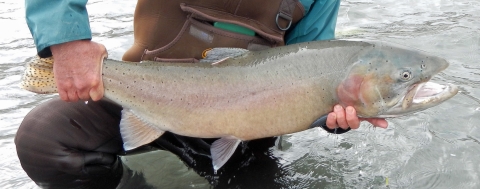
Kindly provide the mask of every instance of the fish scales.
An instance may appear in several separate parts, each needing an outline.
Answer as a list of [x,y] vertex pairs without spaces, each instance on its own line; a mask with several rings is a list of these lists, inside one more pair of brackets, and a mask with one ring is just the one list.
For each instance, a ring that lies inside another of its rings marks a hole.
[[[175,64],[151,62],[146,62],[139,64],[126,63],[110,60],[104,63],[103,71],[104,77],[105,96],[129,108],[134,109],[138,115],[157,125],[163,130],[183,135],[198,137],[211,137],[234,136],[243,140],[247,140],[296,132],[307,129],[318,117],[331,111],[333,106],[337,101],[334,88],[335,83],[331,78],[344,77],[349,66],[344,59],[349,59],[360,50],[362,46],[352,46],[347,49],[342,49],[352,54],[340,53],[333,59],[328,60],[321,57],[332,57],[332,51],[339,51],[334,48],[318,50],[318,48],[308,49],[297,46],[287,46],[272,56],[270,51],[251,52],[242,57],[228,59],[218,65],[204,64]],[[127,75],[133,72],[144,73],[141,75]],[[264,127],[267,125],[275,125],[275,127]],[[310,62],[302,64],[298,62]]]

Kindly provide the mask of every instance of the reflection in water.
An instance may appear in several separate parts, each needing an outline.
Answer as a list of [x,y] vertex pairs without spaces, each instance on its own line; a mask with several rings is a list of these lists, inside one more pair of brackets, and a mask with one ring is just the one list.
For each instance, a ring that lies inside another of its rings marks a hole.
[[[422,188],[480,188],[480,182],[480,129],[480,23],[480,0],[406,0],[402,1],[390,0],[375,1],[369,0],[344,0],[341,4],[337,26],[337,38],[353,38],[383,40],[427,51],[450,60],[450,67],[432,80],[442,83],[453,83],[460,87],[461,93],[445,103],[414,115],[389,120],[389,129],[374,129],[365,124],[359,129],[340,135],[329,135],[318,128],[286,136],[280,142],[282,149],[276,147],[274,138],[248,142],[238,148],[234,157],[215,175],[209,158],[202,155],[193,154],[195,161],[184,163],[176,156],[169,152],[157,150],[141,154],[122,157],[126,166],[131,168],[131,177],[123,188],[209,188],[213,186],[217,188]],[[0,38],[0,151],[0,186],[7,188],[37,188],[21,168],[14,149],[13,138],[24,115],[31,109],[52,96],[29,93],[18,87],[24,64],[35,54],[34,46],[24,20],[23,1],[0,0],[0,24],[2,28]],[[135,1],[90,0],[88,8],[95,41],[103,43],[108,48],[110,58],[119,59],[132,42],[132,19]]]
[[[196,187],[217,188],[324,188],[328,186],[345,187],[343,175],[336,172],[346,168],[345,164],[349,164],[346,159],[338,161],[330,161],[328,157],[323,161],[319,161],[319,156],[309,156],[305,153],[299,153],[295,154],[297,160],[290,165],[285,162],[285,159],[280,159],[282,151],[287,152],[286,154],[292,153],[287,151],[291,149],[292,144],[284,140],[280,140],[276,137],[255,140],[247,142],[241,143],[232,157],[218,172],[214,172],[209,152],[209,146],[201,147],[197,144],[190,146],[186,140],[197,140],[192,138],[179,136],[169,133],[165,133],[162,137],[164,141],[157,141],[157,144],[152,144],[153,147],[161,149],[168,149],[178,156],[187,167],[197,174],[188,176],[180,179],[199,176],[204,178],[209,184],[203,184],[204,180],[194,184]],[[142,174],[150,170],[139,170],[144,166],[131,165],[127,162],[131,160],[128,156],[123,159],[127,160],[126,165],[129,169],[136,170],[132,173]],[[135,182],[131,181],[120,188],[128,188],[140,184],[148,185],[148,178],[143,181],[140,179]],[[175,184],[162,182],[154,186],[159,187],[179,187],[184,185],[176,183]],[[168,169],[156,169],[163,172],[167,170],[167,173],[151,174],[157,177],[163,178],[163,175],[174,174],[175,170],[170,173]],[[354,146],[347,143],[338,144],[339,148],[343,148],[348,149]],[[138,158],[134,161],[152,161],[149,163],[143,162],[143,164],[150,164],[158,161],[158,159],[147,160]],[[161,151],[155,151],[148,155],[150,157],[169,152]],[[216,139],[210,139],[205,141],[210,144]],[[382,183],[383,177],[375,178]],[[145,157],[144,154],[137,157]],[[289,139],[290,136],[283,136]],[[193,147],[197,149],[190,149]]]
[[[233,187],[240,188],[259,188],[263,187],[284,188],[288,187],[289,182],[283,182],[278,178],[282,178],[288,174],[292,174],[280,164],[278,159],[272,154],[270,149],[275,145],[276,138],[267,138],[241,143],[232,157],[220,170],[214,172],[208,146],[215,140],[206,140],[206,146],[200,146],[196,140],[188,137],[183,137],[169,133],[162,135],[162,140],[157,141],[153,146],[160,149],[168,149],[178,156],[186,166],[205,179],[209,184],[208,185],[196,184],[204,187],[223,188],[229,188]],[[142,166],[130,165],[126,162],[127,165],[130,169],[137,170]],[[175,186],[183,186],[178,184],[174,185],[168,185],[161,184],[160,186],[170,187]],[[163,151],[156,151],[153,153],[170,153]],[[189,145],[190,141],[194,141],[195,145]],[[129,161],[128,156],[123,159]],[[127,185],[121,188],[129,188]],[[151,153],[150,156],[156,156]]]

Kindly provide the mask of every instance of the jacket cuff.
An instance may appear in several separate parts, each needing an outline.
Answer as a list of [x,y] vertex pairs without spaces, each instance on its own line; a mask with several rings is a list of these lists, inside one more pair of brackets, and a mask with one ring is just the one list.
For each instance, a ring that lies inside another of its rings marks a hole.
[[36,46],[38,54],[41,57],[51,56],[50,46],[76,40],[91,39],[91,33],[86,5],[87,0],[72,0],[68,1],[60,0],[25,0],[26,12],[26,20]]

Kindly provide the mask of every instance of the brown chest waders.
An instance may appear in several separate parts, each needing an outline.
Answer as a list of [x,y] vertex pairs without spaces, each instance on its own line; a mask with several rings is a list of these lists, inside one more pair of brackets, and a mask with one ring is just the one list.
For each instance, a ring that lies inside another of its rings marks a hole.
[[[195,62],[202,57],[202,52],[207,49],[217,47],[229,47],[244,48],[250,50],[259,50],[271,47],[284,45],[284,37],[286,30],[299,21],[304,15],[304,8],[298,0],[172,0],[139,0],[134,15],[134,44],[124,55],[122,59],[126,61],[138,62],[144,60],[176,62]],[[254,31],[256,35],[246,35],[213,27],[215,22],[234,24]]]

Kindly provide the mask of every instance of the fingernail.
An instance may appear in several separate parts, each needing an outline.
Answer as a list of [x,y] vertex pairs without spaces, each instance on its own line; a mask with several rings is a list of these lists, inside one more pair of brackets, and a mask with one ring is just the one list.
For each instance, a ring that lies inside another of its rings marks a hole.
[[334,108],[334,110],[341,110],[342,107],[340,105],[336,105]]
[[334,113],[329,113],[328,115],[328,119],[336,119],[336,114]]
[[354,110],[353,107],[347,107],[346,109],[347,113],[352,114],[353,114]]

